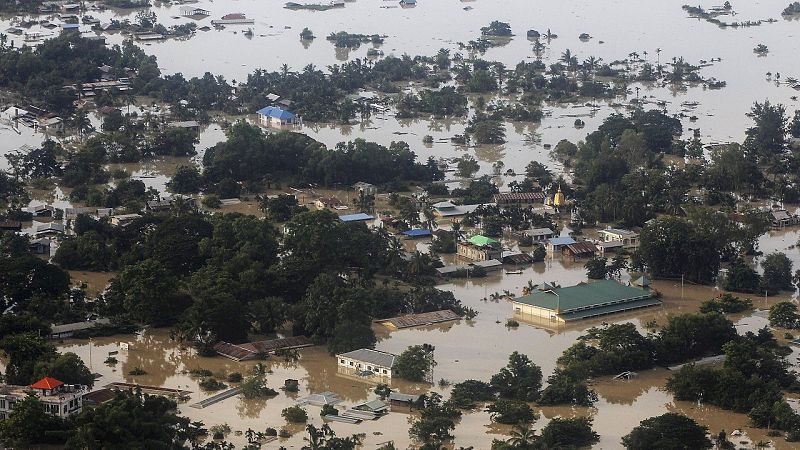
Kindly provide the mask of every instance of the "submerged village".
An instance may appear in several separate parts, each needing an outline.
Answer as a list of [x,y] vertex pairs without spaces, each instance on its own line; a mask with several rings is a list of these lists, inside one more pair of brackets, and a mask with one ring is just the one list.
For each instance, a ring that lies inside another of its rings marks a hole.
[[0,1],[0,437],[3,448],[134,449],[791,449],[800,447],[800,104],[800,3],[777,0],[754,2],[542,2],[530,0],[305,0],[301,2],[104,0],[80,1]]

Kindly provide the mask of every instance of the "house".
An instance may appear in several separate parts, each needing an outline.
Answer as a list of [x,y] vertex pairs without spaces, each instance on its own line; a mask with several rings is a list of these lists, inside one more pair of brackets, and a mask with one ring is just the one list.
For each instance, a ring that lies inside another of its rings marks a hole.
[[360,349],[345,353],[336,355],[339,371],[350,374],[368,377],[374,376],[387,379],[392,379],[392,369],[397,355],[372,349]]
[[467,205],[456,205],[448,201],[443,201],[431,205],[434,210],[434,214],[441,218],[449,217],[462,216],[474,211],[481,206],[494,206],[494,203]]
[[568,244],[562,247],[562,254],[570,256],[574,259],[590,258],[594,255],[597,249],[593,243],[588,241],[582,241],[571,244]]
[[0,385],[0,421],[8,418],[16,403],[22,401],[30,394],[34,394],[42,405],[45,412],[61,418],[65,418],[81,411],[83,406],[83,397],[87,390],[85,386],[79,385],[68,385],[54,378],[46,377],[28,386]]
[[432,235],[431,230],[425,229],[412,229],[401,232],[400,234],[405,237],[409,239],[415,239],[420,238],[431,237]]
[[79,32],[80,25],[77,23],[63,23],[61,27],[62,27],[62,32]]
[[221,356],[237,361],[253,360],[278,351],[302,348],[312,346],[313,342],[308,338],[301,335],[268,340],[236,344],[221,341],[214,345],[214,350]]
[[232,13],[224,15],[220,20],[211,20],[212,25],[221,25],[244,24],[253,24],[255,20],[246,18],[246,15],[241,13]]
[[324,197],[320,198],[315,201],[315,206],[318,210],[322,210],[328,208],[332,209],[337,210],[347,209],[347,207],[342,201],[335,197],[331,196],[332,197]]
[[349,223],[365,223],[370,222],[375,220],[374,216],[364,213],[358,213],[356,214],[352,214],[339,216],[339,218],[342,222]]
[[27,208],[27,211],[31,213],[33,217],[52,217],[55,211],[54,207],[50,205],[40,205],[36,206]]
[[622,248],[626,250],[634,250],[638,248],[639,244],[639,234],[633,231],[608,227],[605,229],[598,232],[603,243],[604,242],[622,242]]
[[553,254],[562,251],[564,246],[576,243],[574,239],[570,237],[555,237],[547,240],[545,245],[547,252]]
[[180,8],[181,16],[185,17],[194,18],[205,17],[210,16],[210,11],[200,8],[193,7],[189,6],[185,6]]
[[462,257],[475,261],[484,261],[502,258],[502,249],[499,242],[493,239],[480,235],[471,236],[466,242],[461,242],[457,243],[457,254]]
[[38,236],[48,236],[62,235],[66,232],[66,228],[64,224],[58,223],[49,223],[47,224],[42,224],[37,226],[35,233]]
[[169,127],[187,129],[192,131],[199,132],[200,128],[200,123],[194,120],[190,120],[188,121],[182,121],[170,122],[168,125]]
[[94,214],[97,212],[97,208],[89,207],[77,207],[73,208],[65,208],[64,213],[65,211],[65,219],[76,219],[79,215]]
[[259,118],[259,124],[263,126],[278,126],[292,125],[298,123],[295,114],[278,107],[269,106],[256,111]]
[[0,231],[13,231],[17,232],[21,231],[22,226],[21,222],[17,221],[7,220],[2,220],[0,223]]
[[49,256],[51,252],[52,240],[47,238],[41,238],[32,240],[29,246],[29,250],[34,254],[43,255],[47,255]]
[[120,215],[115,215],[111,217],[111,224],[115,226],[125,227],[142,216],[138,214],[122,214]]
[[389,396],[389,400],[391,408],[398,407],[411,408],[419,403],[422,397],[421,395],[406,394],[398,392],[392,391]]
[[400,5],[409,7],[418,5],[416,0],[400,0]]
[[554,233],[551,229],[547,228],[532,228],[528,230],[525,230],[520,233],[522,236],[531,238],[534,243],[544,242],[554,237]]
[[771,211],[771,215],[772,225],[773,228],[783,228],[789,226],[797,225],[800,221],[800,217],[796,215],[792,215],[787,212],[784,208],[780,210],[775,210]]
[[111,323],[109,319],[99,318],[100,319],[57,325],[52,325],[51,330],[50,339],[58,340],[71,337],[77,332],[90,329],[100,325],[108,325]]
[[653,295],[651,291],[624,285],[613,280],[604,280],[592,283],[585,283],[563,288],[555,288],[545,291],[535,290],[528,294],[512,301],[514,313],[524,317],[530,317],[545,320],[556,323],[561,323],[627,311],[652,306],[660,305],[661,301]]
[[534,206],[544,204],[545,194],[541,192],[506,192],[504,193],[499,193],[494,195],[493,200],[500,207],[510,207],[529,208]]
[[533,258],[529,255],[523,252],[513,251],[503,251],[502,256],[502,262],[505,264],[519,265],[533,263]]
[[359,195],[362,194],[366,196],[371,195],[377,195],[377,187],[369,183],[363,182],[359,182],[355,184],[354,183],[353,188]]

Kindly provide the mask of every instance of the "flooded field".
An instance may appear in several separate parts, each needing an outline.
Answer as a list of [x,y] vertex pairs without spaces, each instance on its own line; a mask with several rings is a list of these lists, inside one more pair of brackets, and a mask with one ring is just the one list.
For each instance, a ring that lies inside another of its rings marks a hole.
[[[663,294],[663,306],[557,328],[547,328],[522,321],[520,328],[507,328],[504,322],[514,314],[507,300],[484,300],[489,294],[506,290],[518,295],[529,279],[535,283],[557,279],[565,285],[586,280],[582,264],[556,259],[524,269],[523,275],[499,274],[482,279],[443,284],[439,287],[451,291],[468,306],[480,312],[475,319],[394,331],[375,324],[379,350],[400,354],[408,345],[429,343],[435,346],[434,380],[444,379],[454,383],[473,378],[487,380],[507,363],[508,355],[515,350],[524,353],[541,366],[546,378],[554,370],[557,357],[588,328],[606,322],[631,321],[644,330],[644,324],[652,320],[663,324],[669,314],[696,312],[700,302],[719,293],[711,287],[682,286],[680,282],[658,281],[653,287]],[[220,357],[209,358],[197,356],[193,349],[181,347],[169,338],[168,330],[146,330],[139,335],[94,339],[90,344],[86,341],[68,341],[59,346],[59,350],[76,352],[101,376],[96,386],[120,381],[192,390],[191,400],[181,405],[181,413],[208,426],[225,423],[240,431],[287,427],[280,411],[308,394],[329,391],[337,393],[347,407],[375,398],[374,383],[337,373],[336,361],[322,346],[300,350],[300,360],[291,362],[275,357],[263,362],[272,372],[268,377],[269,386],[279,388],[288,377],[300,380],[300,392],[296,394],[280,393],[277,397],[265,400],[248,400],[236,396],[200,410],[189,406],[214,394],[203,392],[198,385],[199,379],[188,375],[188,370],[201,368],[211,370],[221,379],[231,372],[247,373],[257,362],[236,362]],[[710,428],[711,432],[741,430],[743,434],[735,442],[751,443],[770,440],[764,430],[750,428],[746,416],[691,402],[677,402],[662,388],[670,372],[663,368],[643,372],[635,379],[626,382],[600,378],[592,385],[600,399],[593,408],[552,407],[535,409],[540,416],[534,427],[539,430],[554,416],[588,415],[594,418],[595,429],[602,437],[596,449],[621,449],[620,439],[644,418],[673,411],[688,415]],[[330,423],[339,436],[365,432],[365,448],[374,448],[377,444],[392,440],[402,449],[408,444],[409,413],[395,411],[377,421],[355,425]],[[477,410],[465,414],[455,430],[456,444],[483,449],[490,447],[492,439],[505,439],[511,427],[492,424],[488,413]],[[740,332],[757,330],[767,324],[762,310],[733,318]],[[392,389],[405,393],[439,392],[446,396],[449,388],[392,380]],[[294,437],[279,442],[289,448],[301,446],[304,433],[301,426],[288,426]],[[311,423],[321,425],[320,407],[306,406]],[[111,366],[102,363],[111,351],[119,351],[117,365]],[[770,297],[767,302],[754,300],[757,308],[767,307],[780,299]],[[788,449],[793,446],[778,438],[773,448]],[[245,443],[244,437],[231,434],[228,439],[240,445]],[[137,367],[147,371],[146,375],[132,376],[127,373]],[[798,368],[798,356],[796,352],[788,358]],[[127,350],[121,350],[121,343],[130,344]]]
[[[604,101],[546,105],[543,123],[506,123],[507,143],[499,146],[458,147],[448,143],[447,138],[464,132],[465,120],[396,120],[391,112],[349,126],[307,123],[302,130],[330,146],[359,137],[386,145],[395,140],[407,140],[422,160],[430,156],[450,158],[470,152],[481,164],[481,174],[490,173],[492,163],[499,161],[519,173],[533,159],[559,170],[543,146],[564,139],[579,141],[613,112],[625,112],[628,102],[637,98],[655,107],[659,101],[669,113],[682,114],[687,137],[697,128],[704,142],[741,141],[750,122],[745,114],[756,99],[785,103],[789,112],[798,107],[797,92],[787,78],[800,78],[800,61],[794,57],[800,49],[800,21],[781,18],[784,0],[766,0],[734,4],[735,16],[725,17],[728,22],[777,18],[776,22],[749,27],[721,28],[700,19],[690,18],[677,0],[653,3],[625,0],[591,3],[575,0],[556,2],[520,0],[497,0],[420,2],[415,8],[401,8],[393,1],[348,1],[345,7],[322,11],[295,11],[283,8],[280,2],[242,0],[234,3],[203,0],[192,5],[209,10],[211,15],[200,20],[180,17],[180,5],[155,4],[151,9],[166,26],[195,21],[200,28],[227,13],[242,12],[255,21],[252,25],[234,25],[197,32],[192,37],[141,44],[146,52],[156,55],[163,72],[198,76],[208,71],[232,81],[242,81],[255,69],[277,70],[285,64],[293,71],[312,64],[320,69],[349,59],[364,58],[372,43],[347,52],[338,51],[324,36],[340,31],[388,36],[380,49],[387,55],[434,55],[441,47],[460,52],[458,44],[478,38],[481,28],[493,20],[509,21],[515,36],[507,45],[490,48],[481,58],[504,62],[510,69],[518,62],[535,58],[532,42],[525,38],[526,30],[551,31],[559,37],[548,42],[540,56],[546,64],[555,63],[567,48],[581,61],[593,55],[606,63],[628,59],[635,53],[644,62],[665,64],[680,56],[700,67],[703,78],[715,77],[728,83],[723,89],[708,89],[696,84],[677,89],[671,85],[630,82],[627,97]],[[24,144],[38,145],[45,136],[22,128],[20,135],[5,125],[0,130],[10,151]],[[153,163],[134,170],[134,175],[158,173],[164,177],[147,178],[147,185],[161,188],[174,165]],[[136,20],[136,10],[88,11],[99,20]],[[199,151],[225,138],[217,125],[203,129]],[[110,44],[118,44],[131,37],[116,32],[102,33]],[[318,37],[311,43],[300,41],[299,32],[306,26]],[[758,57],[752,52],[755,45],[762,43],[770,47],[768,57]],[[421,139],[426,135],[433,135],[435,144],[424,146]],[[14,19],[0,20],[3,30],[16,23]],[[20,35],[8,38],[17,45],[26,44]],[[579,117],[587,124],[578,130],[572,123]],[[81,24],[85,35],[98,34]],[[708,8],[716,3],[703,0],[701,6]],[[578,39],[582,32],[590,35],[592,39]],[[246,29],[252,29],[253,36],[245,36]]]

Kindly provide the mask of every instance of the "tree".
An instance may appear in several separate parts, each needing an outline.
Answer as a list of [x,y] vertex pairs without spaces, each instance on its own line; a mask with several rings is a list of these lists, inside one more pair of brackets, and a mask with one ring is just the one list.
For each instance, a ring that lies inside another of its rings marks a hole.
[[790,302],[779,302],[771,307],[769,311],[769,322],[771,326],[791,329],[800,328],[800,314],[797,314],[798,306]]
[[469,178],[476,172],[480,169],[480,165],[478,163],[475,158],[469,155],[466,155],[458,160],[457,167],[458,169],[457,174],[464,178]]
[[707,428],[697,424],[694,420],[677,413],[667,413],[660,416],[645,419],[627,435],[622,438],[623,445],[629,450],[662,450],[701,449],[712,448],[712,443],[707,436]]
[[538,405],[562,405],[591,406],[597,401],[597,397],[596,393],[588,388],[584,381],[577,378],[571,371],[566,371],[561,369],[557,369],[548,379],[548,386],[542,391],[538,401]]
[[29,332],[6,336],[0,342],[0,349],[5,353],[8,360],[5,376],[5,382],[14,385],[28,385],[35,382],[35,367],[37,362],[50,360],[56,356],[55,349],[45,338]]
[[475,407],[477,403],[491,401],[495,399],[495,389],[490,384],[480,380],[469,379],[454,385],[451,391],[451,396],[448,403],[457,408],[464,409],[471,409]]
[[788,119],[783,105],[772,105],[767,99],[762,103],[755,102],[748,115],[755,123],[753,127],[749,128],[746,132],[745,146],[752,149],[762,158],[783,152],[785,143],[786,128]]
[[592,419],[587,417],[567,418],[560,418],[556,417],[549,422],[541,431],[541,435],[537,442],[538,445],[546,449],[563,450],[582,447],[587,447],[599,441],[599,435],[592,430]]
[[595,256],[586,261],[585,266],[584,266],[587,270],[587,277],[590,279],[605,279],[607,275],[608,270],[606,265],[607,261],[607,258],[598,256]]
[[498,392],[501,398],[516,400],[527,402],[536,401],[539,396],[539,391],[542,386],[542,373],[540,368],[536,365],[525,355],[515,351],[509,357],[509,361],[506,367],[502,368],[499,373],[492,376],[490,383],[493,388]]
[[181,165],[176,171],[175,175],[167,183],[167,188],[172,192],[180,194],[187,194],[199,192],[201,185],[201,175],[197,168],[193,165]]
[[5,445],[17,448],[27,448],[41,444],[63,444],[66,437],[63,433],[68,431],[68,426],[63,420],[45,411],[35,394],[30,394],[15,404],[13,409],[7,418],[0,422],[0,439]]
[[39,360],[34,367],[34,378],[38,378],[51,377],[59,380],[67,384],[75,384],[87,386],[90,388],[94,385],[94,376],[79,356],[71,352],[67,352],[56,357],[50,360]]
[[773,253],[765,257],[761,264],[764,271],[763,278],[763,285],[764,289],[774,293],[783,290],[793,290],[792,277],[792,261],[783,253],[778,253]]
[[409,347],[396,358],[393,368],[393,374],[398,377],[411,381],[418,382],[424,381],[431,372],[436,363],[433,358],[433,353],[428,345],[415,345]]
[[502,122],[491,120],[483,120],[471,126],[471,133],[475,141],[479,144],[501,144],[506,143],[505,128]]
[[503,400],[501,399],[494,402],[486,408],[486,412],[489,412],[493,420],[498,423],[505,424],[510,424],[531,423],[536,419],[536,415],[528,404],[522,401],[510,400]]
[[753,293],[758,291],[762,285],[762,279],[760,275],[741,258],[736,258],[730,265],[728,272],[725,278],[724,289],[737,292]]
[[124,270],[115,278],[111,281],[105,299],[111,314],[126,314],[135,321],[155,325],[171,325],[188,305],[186,298],[178,291],[178,282],[166,269],[163,265],[152,259],[147,259],[138,263],[126,266]]
[[282,410],[281,415],[290,423],[305,423],[308,419],[307,413],[304,409],[299,406],[292,406],[286,408]]

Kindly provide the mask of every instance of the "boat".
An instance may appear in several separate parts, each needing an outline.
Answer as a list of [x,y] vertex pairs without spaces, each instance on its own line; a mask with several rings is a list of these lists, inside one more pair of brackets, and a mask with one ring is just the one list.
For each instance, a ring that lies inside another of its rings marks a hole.
[[507,270],[506,269],[505,274],[510,275],[518,275],[523,273],[524,272],[520,269],[516,270]]

